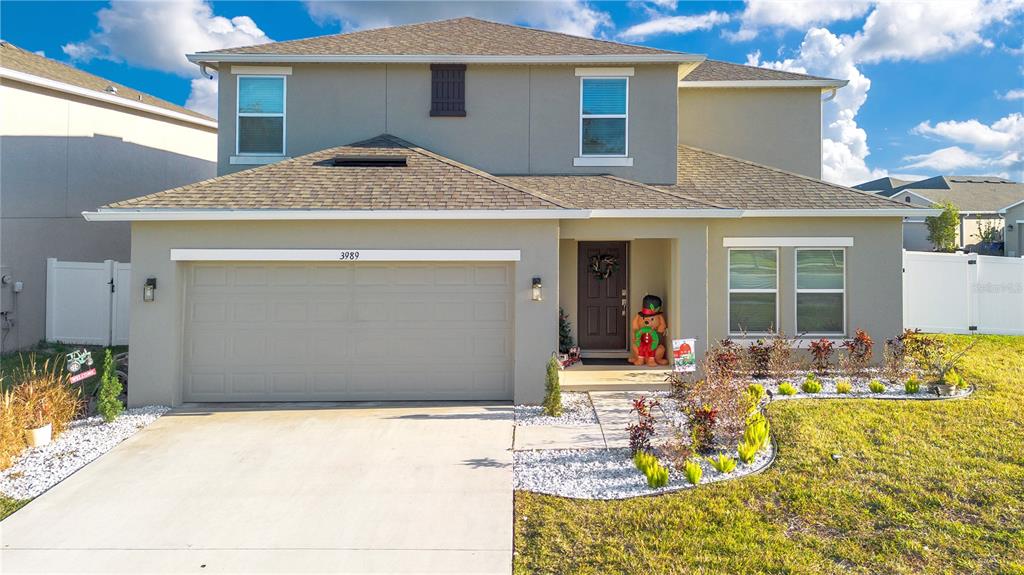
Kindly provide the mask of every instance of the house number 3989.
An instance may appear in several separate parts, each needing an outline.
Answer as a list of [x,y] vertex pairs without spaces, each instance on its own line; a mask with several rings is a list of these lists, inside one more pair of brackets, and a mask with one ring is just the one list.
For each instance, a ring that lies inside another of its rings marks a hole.
[[339,259],[343,261],[352,261],[360,259],[360,251],[341,251]]

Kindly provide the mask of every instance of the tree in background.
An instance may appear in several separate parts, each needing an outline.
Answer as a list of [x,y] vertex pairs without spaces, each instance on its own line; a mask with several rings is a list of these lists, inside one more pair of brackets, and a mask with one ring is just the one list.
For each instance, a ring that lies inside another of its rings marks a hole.
[[958,208],[950,202],[945,202],[939,205],[943,210],[940,216],[926,217],[926,224],[928,231],[928,239],[935,247],[936,251],[950,253],[955,251],[958,247],[956,240],[960,217]]
[[113,421],[125,409],[119,398],[122,391],[122,385],[117,376],[112,355],[110,349],[106,349],[105,354],[102,379],[101,379],[97,402],[97,410],[107,422]]

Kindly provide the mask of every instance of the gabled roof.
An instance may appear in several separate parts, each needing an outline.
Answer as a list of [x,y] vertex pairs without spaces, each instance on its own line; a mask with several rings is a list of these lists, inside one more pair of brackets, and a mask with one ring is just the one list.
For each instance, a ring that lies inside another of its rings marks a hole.
[[1024,184],[993,176],[937,176],[927,179],[909,183],[896,190],[893,195],[903,192],[910,192],[934,203],[950,202],[957,206],[961,212],[996,212],[1024,200]]
[[356,61],[402,61],[411,57],[430,57],[434,61],[440,61],[436,56],[463,57],[464,62],[477,58],[519,58],[525,61],[535,58],[579,57],[645,60],[672,62],[699,60],[703,57],[642,46],[631,45],[465,17],[454,19],[413,24],[196,53],[188,56],[194,62],[242,61],[241,56],[247,61],[318,61],[324,58],[349,59]]
[[575,208],[596,210],[651,209],[726,209],[725,207],[706,200],[692,198],[680,193],[609,175],[557,175],[545,176],[532,175],[528,176],[501,176],[504,180],[513,182],[541,192]]
[[751,86],[762,85],[775,87],[787,85],[813,87],[839,87],[847,85],[847,81],[765,68],[706,59],[680,79],[680,87],[725,87],[742,85]]
[[[211,122],[216,120],[202,114],[123,85],[83,71],[73,67],[20,48],[6,41],[0,41],[0,67],[10,70],[88,90],[109,97],[113,97],[114,101],[123,100],[125,104],[138,102]],[[110,90],[112,86],[116,91]]]
[[881,178],[853,186],[855,189],[872,192],[885,197],[890,197],[899,191],[899,188],[909,183],[909,180],[904,180],[892,177]]
[[752,162],[680,144],[677,155],[677,183],[672,186],[658,186],[705,201],[712,201],[725,206],[745,210],[866,210],[897,209],[911,211],[917,208],[873,194]]
[[[365,141],[328,149],[267,165],[108,205],[108,209],[245,210],[542,210],[567,208],[557,200],[428,151],[391,135],[382,135]],[[400,167],[344,167],[332,165],[335,157],[342,156],[397,156],[405,156],[407,165]]]

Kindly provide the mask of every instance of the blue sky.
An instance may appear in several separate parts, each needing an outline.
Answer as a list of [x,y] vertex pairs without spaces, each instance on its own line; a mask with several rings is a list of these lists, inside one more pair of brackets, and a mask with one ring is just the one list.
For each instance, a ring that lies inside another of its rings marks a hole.
[[807,1],[689,2],[670,0],[591,2],[583,0],[491,2],[260,2],[183,0],[176,2],[41,2],[5,1],[0,16],[0,35],[7,41],[174,102],[214,115],[216,83],[198,78],[198,69],[184,61],[184,52],[312,36],[394,24],[467,15],[674,50],[707,54],[712,58],[842,78],[852,82],[823,107],[824,178],[850,184],[885,175],[995,174],[1024,180],[1024,0],[969,0],[918,2]]

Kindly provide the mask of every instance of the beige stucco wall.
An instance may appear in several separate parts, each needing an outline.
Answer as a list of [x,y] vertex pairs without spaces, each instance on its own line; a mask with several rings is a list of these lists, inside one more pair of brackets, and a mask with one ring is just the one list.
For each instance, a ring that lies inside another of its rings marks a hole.
[[817,178],[821,178],[821,92],[818,88],[757,89],[724,88],[707,89],[679,88],[678,93],[678,135],[679,143],[745,159]]
[[77,261],[130,260],[128,224],[112,222],[85,222],[80,213],[105,204],[213,177],[216,167],[216,130],[107,104],[5,79],[0,87],[0,271],[24,283],[24,290],[15,296],[9,285],[0,287],[0,310],[14,312],[15,325],[5,340],[3,350],[24,347],[38,342],[45,334],[45,262],[48,257]]
[[[675,65],[637,65],[629,86],[629,156],[634,159],[633,167],[573,167],[573,159],[579,155],[579,101],[580,81],[573,66],[468,65],[466,76],[466,118],[430,117],[430,65],[388,64],[296,64],[287,80],[286,154],[291,157],[388,133],[495,174],[524,174],[609,173],[650,183],[675,183],[675,97],[677,74]],[[219,173],[228,173],[248,167],[228,163],[235,150],[237,76],[224,65],[219,78],[219,102],[221,125]]]
[[[162,404],[175,405],[181,403],[182,359],[182,317],[184,290],[183,265],[168,259],[171,248],[282,248],[477,249],[521,249],[521,260],[515,264],[515,402],[520,403],[538,403],[543,399],[545,363],[557,346],[558,242],[557,221],[496,222],[492,221],[418,221],[414,222],[362,221],[345,222],[309,221],[300,223],[278,222],[195,222],[183,223],[149,222],[132,224],[132,308],[130,342],[133,373],[146,373],[146,378],[133,379],[129,394],[129,405]],[[142,285],[147,277],[158,278],[156,302],[141,302]],[[542,277],[546,297],[540,302],[531,301],[531,277]]]
[[[1005,248],[1004,252],[1006,256],[1016,257],[1024,256],[1024,203],[1006,211],[1004,215],[1004,220],[1007,228],[1004,230]],[[1008,226],[1014,226],[1011,231]]]

